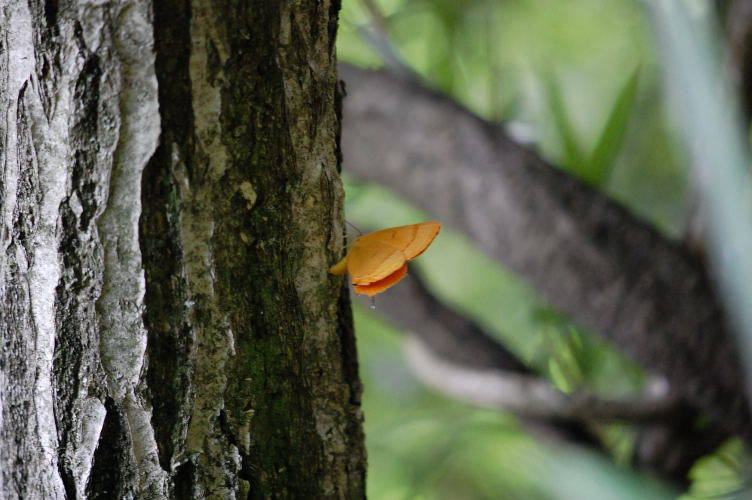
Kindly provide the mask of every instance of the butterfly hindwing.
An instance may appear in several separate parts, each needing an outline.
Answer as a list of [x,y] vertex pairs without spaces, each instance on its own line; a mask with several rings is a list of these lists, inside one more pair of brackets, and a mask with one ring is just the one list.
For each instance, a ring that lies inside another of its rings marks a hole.
[[378,281],[365,285],[354,285],[356,293],[372,296],[382,292],[394,285],[406,276],[407,272],[407,266],[406,264],[386,277]]

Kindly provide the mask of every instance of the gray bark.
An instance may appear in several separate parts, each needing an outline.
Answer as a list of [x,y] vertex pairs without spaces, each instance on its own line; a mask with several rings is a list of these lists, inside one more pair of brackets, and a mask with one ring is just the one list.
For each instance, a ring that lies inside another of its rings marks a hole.
[[0,6],[0,299],[0,498],[356,498],[364,495],[364,462],[357,368],[348,301],[339,281],[325,272],[341,251],[343,228],[337,152],[339,121],[333,46],[339,5],[335,2],[267,2],[157,1],[130,0],[97,2],[5,1]]
[[345,102],[343,145],[346,172],[387,185],[427,210],[431,216],[465,233],[492,258],[518,273],[535,287],[544,298],[579,324],[604,336],[650,370],[667,376],[672,390],[684,397],[692,406],[711,417],[718,428],[752,442],[752,427],[734,342],[703,265],[685,246],[672,242],[604,196],[548,164],[537,155],[513,142],[500,127],[485,122],[446,98],[416,83],[387,74],[343,66],[340,73],[347,86],[348,96]]

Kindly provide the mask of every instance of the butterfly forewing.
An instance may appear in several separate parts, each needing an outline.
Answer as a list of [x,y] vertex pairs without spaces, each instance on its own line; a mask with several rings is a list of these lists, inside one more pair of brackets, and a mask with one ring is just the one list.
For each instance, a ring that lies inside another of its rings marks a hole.
[[382,279],[393,273],[405,264],[407,259],[400,249],[388,243],[378,240],[370,240],[362,241],[370,234],[357,239],[347,258],[347,267],[354,284],[369,284]]
[[379,241],[400,249],[408,261],[418,256],[425,251],[438,234],[441,226],[439,222],[426,222],[416,224],[385,229],[364,235],[358,240],[373,241]]

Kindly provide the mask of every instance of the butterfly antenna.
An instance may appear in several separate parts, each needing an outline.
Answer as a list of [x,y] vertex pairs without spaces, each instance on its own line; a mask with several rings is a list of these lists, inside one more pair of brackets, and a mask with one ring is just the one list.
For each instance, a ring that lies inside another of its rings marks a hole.
[[359,228],[350,222],[346,220],[345,219],[346,224],[350,226],[357,232],[359,236],[362,236],[363,233],[362,232]]
[[376,308],[375,296],[370,296],[370,308],[373,310],[377,309]]

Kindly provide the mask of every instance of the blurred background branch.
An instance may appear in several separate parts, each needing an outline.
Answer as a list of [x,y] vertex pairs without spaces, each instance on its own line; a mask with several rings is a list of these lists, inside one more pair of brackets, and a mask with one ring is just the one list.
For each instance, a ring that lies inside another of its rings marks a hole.
[[752,439],[746,396],[737,390],[741,372],[734,346],[724,323],[722,313],[701,262],[600,193],[551,166],[533,152],[516,145],[501,128],[485,122],[437,92],[391,77],[388,73],[369,71],[342,65],[339,72],[347,84],[348,97],[344,107],[343,151],[345,172],[389,186],[436,217],[466,234],[489,256],[519,274],[555,307],[569,315],[575,322],[615,342],[634,359],[669,380],[671,388],[729,432]]
[[[752,438],[748,398],[741,385],[743,371],[725,307],[717,295],[706,262],[704,209],[688,186],[685,153],[676,150],[660,84],[662,67],[649,35],[650,26],[636,2],[617,0],[608,4],[587,0],[578,3],[426,0],[363,0],[359,8],[345,9],[344,20],[356,36],[344,32],[339,49],[345,59],[386,68],[377,72],[342,64],[341,77],[346,83],[343,138],[344,170],[361,180],[383,184],[429,214],[395,208],[395,198],[351,180],[348,189],[348,218],[376,228],[436,218],[465,236],[493,262],[511,270],[534,288],[534,294],[472,253],[444,232],[437,243],[457,250],[434,249],[426,255],[426,281],[405,281],[377,299],[377,310],[406,331],[407,361],[424,383],[447,395],[518,416],[524,428],[551,439],[591,449],[700,495],[722,495],[743,485],[748,470],[745,447],[730,437]],[[716,12],[711,2],[685,2],[697,17],[729,19],[727,71],[739,88],[749,117],[750,17],[749,1],[721,1]],[[585,479],[599,475],[592,463],[583,476],[573,472],[579,462],[565,458],[556,468],[581,479],[576,498],[649,498],[643,478],[632,484],[621,472],[609,477],[607,493]],[[613,361],[626,373],[608,378],[609,389],[595,388],[610,348],[590,337],[589,332],[602,337],[647,370],[647,375],[627,393],[617,389],[633,370],[621,361]],[[567,498],[564,485],[553,495],[543,479],[533,487],[524,483],[527,472],[549,459],[532,466],[517,456],[507,467],[504,492],[523,491],[518,498]],[[429,476],[443,485],[433,493],[447,499],[461,481],[441,482],[449,472],[473,475],[469,467],[449,466],[450,457]],[[519,434],[498,430],[481,438],[510,457]],[[377,341],[362,326],[366,372],[378,358]],[[475,481],[458,496],[498,499],[498,489],[486,490]],[[651,373],[664,375],[669,384],[665,399],[650,392]],[[465,440],[480,457],[479,440],[456,436],[444,451],[459,450]],[[394,370],[369,382],[399,388]],[[379,403],[417,408],[395,392]],[[688,239],[679,243],[685,218],[691,220]],[[360,325],[371,325],[371,315],[355,311]],[[425,491],[428,479],[412,483],[411,491]],[[453,422],[457,418],[434,413],[435,422]],[[736,220],[737,231],[748,231],[743,220]],[[391,484],[396,488],[398,472],[391,469]],[[400,434],[407,443],[415,430]],[[481,279],[475,268],[487,270]]]
[[648,390],[638,396],[608,399],[583,391],[565,394],[534,372],[477,324],[443,304],[432,294],[414,271],[389,293],[378,297],[377,311],[396,323],[407,333],[406,350],[408,360],[420,377],[429,385],[452,396],[480,406],[507,411],[523,417],[554,422],[568,420],[583,422],[602,420],[617,420],[658,423],[670,420],[680,406],[676,398],[668,394],[664,383],[656,382],[648,385]]
[[565,443],[603,452],[604,444],[591,424],[601,422],[622,422],[645,426],[638,437],[642,444],[636,448],[633,463],[635,467],[679,486],[686,486],[689,469],[695,460],[712,451],[722,440],[725,434],[706,429],[699,430],[688,424],[697,416],[668,391],[665,382],[656,379],[649,383],[641,394],[625,397],[604,398],[584,389],[567,395],[529,368],[476,323],[453,310],[433,296],[414,271],[388,293],[377,297],[377,311],[406,332],[405,350],[409,366],[425,384],[449,396],[478,406],[512,413],[520,418],[522,425],[544,440]]

